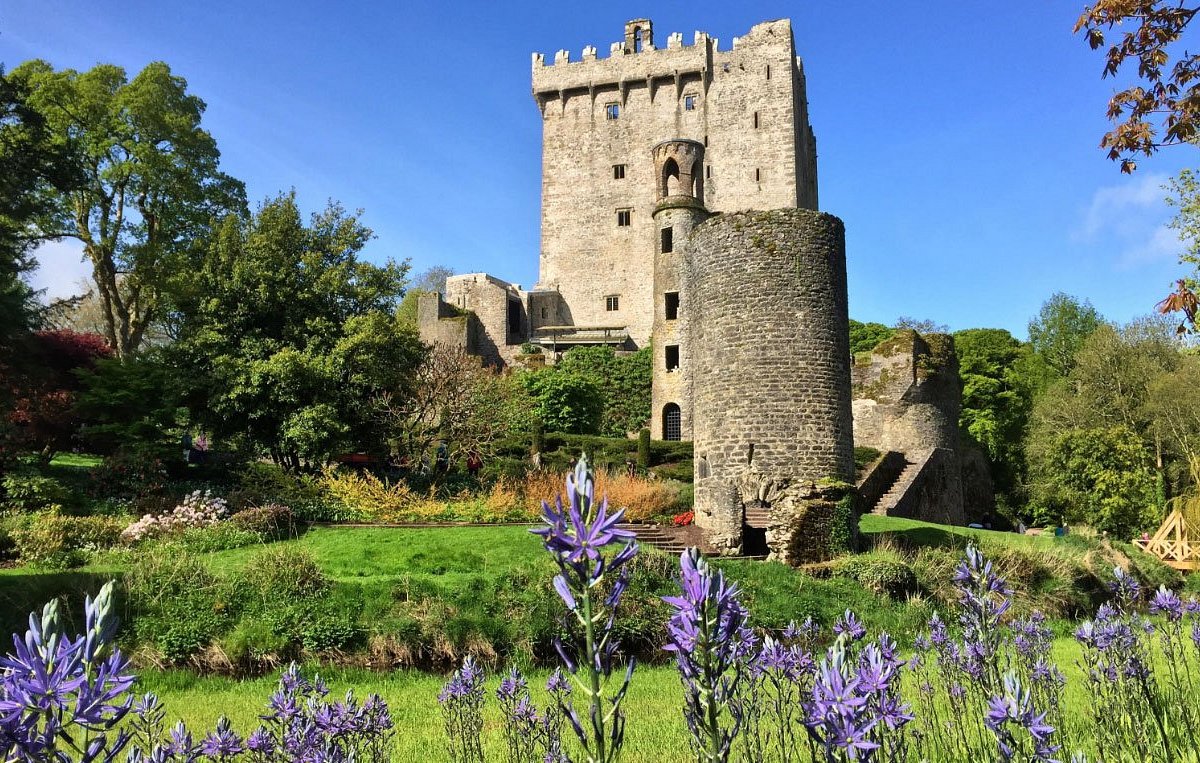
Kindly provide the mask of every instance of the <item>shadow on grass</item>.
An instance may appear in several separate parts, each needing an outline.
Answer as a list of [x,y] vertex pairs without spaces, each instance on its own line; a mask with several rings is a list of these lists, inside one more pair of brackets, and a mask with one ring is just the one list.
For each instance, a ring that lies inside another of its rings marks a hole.
[[46,571],[29,570],[11,574],[0,575],[0,633],[24,633],[28,628],[28,617],[31,612],[39,612],[46,603],[55,598],[63,598],[65,606],[60,606],[60,615],[68,632],[82,631],[83,619],[82,605],[85,595],[95,595],[104,584],[116,576],[112,572]]

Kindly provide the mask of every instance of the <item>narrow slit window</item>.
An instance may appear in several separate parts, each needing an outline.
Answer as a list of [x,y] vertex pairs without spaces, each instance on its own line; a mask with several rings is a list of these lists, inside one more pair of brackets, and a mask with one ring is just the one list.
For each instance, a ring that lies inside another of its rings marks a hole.
[[548,318],[548,310],[545,306],[540,309],[540,317],[544,320]]
[[619,311],[619,295],[610,295],[605,297],[606,311],[611,312]]
[[666,227],[661,230],[661,253],[669,253],[673,251],[673,227]]
[[765,71],[766,75],[766,79],[769,80],[771,79],[771,68],[769,64],[767,64],[766,67]]
[[686,94],[684,97],[684,111],[691,111],[695,110],[696,104],[696,96],[693,94]]
[[706,178],[712,179],[712,166],[710,165],[706,165],[706,169],[705,172]]
[[665,316],[666,320],[676,320],[678,317],[680,298],[678,292],[667,292],[665,295]]
[[613,167],[613,178],[616,180],[620,180],[626,177],[626,164],[615,164]]
[[665,348],[665,363],[666,371],[670,372],[677,371],[680,366],[680,353],[678,345],[667,345]]
[[759,112],[753,112],[753,126],[756,130],[760,127],[760,117]]
[[606,119],[611,121],[620,119],[620,104],[613,102],[605,105]]
[[617,223],[618,227],[629,227],[631,224],[631,209],[619,209],[617,212]]

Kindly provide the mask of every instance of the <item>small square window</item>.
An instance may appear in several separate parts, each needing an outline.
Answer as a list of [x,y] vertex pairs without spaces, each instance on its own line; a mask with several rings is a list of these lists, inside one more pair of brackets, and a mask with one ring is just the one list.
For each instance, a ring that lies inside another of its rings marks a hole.
[[671,253],[673,250],[673,227],[666,227],[661,230],[661,253]]
[[665,320],[677,320],[680,302],[679,292],[665,292]]
[[629,227],[631,224],[631,217],[632,209],[619,209],[617,212],[617,223],[618,227]]
[[693,94],[688,94],[684,96],[684,111],[691,111],[695,110],[697,97]]
[[665,361],[666,371],[670,372],[679,370],[680,364],[680,351],[678,345],[667,345],[665,348]]
[[619,295],[611,295],[605,297],[606,311],[610,312],[619,311]]
[[626,176],[626,165],[622,164],[614,164],[613,167],[613,178],[616,180],[624,179]]
[[615,120],[619,119],[620,113],[620,104],[615,102],[613,103],[609,103],[605,105],[606,120]]

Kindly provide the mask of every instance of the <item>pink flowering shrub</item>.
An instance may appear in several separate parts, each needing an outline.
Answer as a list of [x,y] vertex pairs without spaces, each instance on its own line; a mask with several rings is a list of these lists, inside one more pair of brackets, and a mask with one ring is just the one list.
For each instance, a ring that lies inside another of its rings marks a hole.
[[188,495],[170,512],[163,514],[147,514],[127,527],[122,534],[122,539],[128,542],[136,542],[144,539],[179,533],[189,528],[205,527],[217,524],[229,516],[228,504],[224,499],[213,495],[211,491],[203,491],[197,490]]

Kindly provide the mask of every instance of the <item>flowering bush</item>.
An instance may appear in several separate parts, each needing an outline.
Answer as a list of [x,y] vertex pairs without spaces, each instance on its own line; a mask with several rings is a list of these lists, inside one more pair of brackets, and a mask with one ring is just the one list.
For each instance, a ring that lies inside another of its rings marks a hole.
[[229,513],[227,502],[222,498],[216,497],[209,491],[196,490],[187,496],[171,512],[159,515],[147,514],[127,527],[121,535],[124,540],[131,542],[177,533],[189,528],[205,527],[213,525],[227,517]]
[[694,511],[688,511],[677,514],[672,518],[672,524],[677,527],[689,526],[694,523]]

